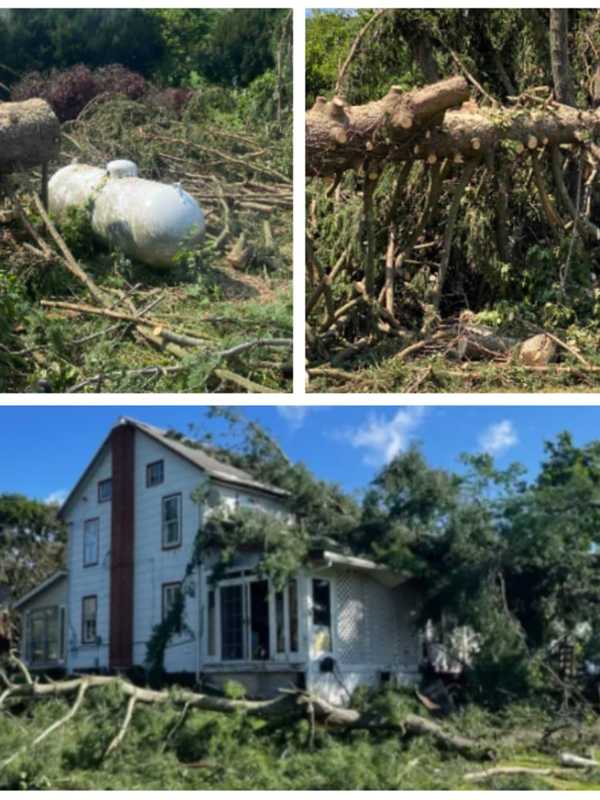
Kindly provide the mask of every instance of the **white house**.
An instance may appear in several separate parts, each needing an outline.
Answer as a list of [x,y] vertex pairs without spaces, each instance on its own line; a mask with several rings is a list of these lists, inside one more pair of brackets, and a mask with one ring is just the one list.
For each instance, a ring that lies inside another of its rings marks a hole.
[[[105,439],[60,511],[68,526],[67,584],[63,618],[65,667],[69,671],[101,670],[122,671],[144,665],[148,640],[155,625],[166,615],[185,574],[197,534],[211,508],[249,506],[288,518],[286,491],[256,481],[251,475],[217,460],[189,442],[132,419],[122,418]],[[418,675],[419,639],[412,623],[416,597],[407,579],[366,560],[324,551],[315,554],[282,592],[256,574],[257,553],[240,553],[222,581],[210,581],[214,558],[207,558],[186,580],[184,624],[167,648],[164,665],[167,672],[188,674],[217,686],[232,678],[247,685],[250,696],[267,696],[286,686],[299,685],[325,694],[331,701],[345,702],[356,686],[390,680],[410,682]],[[208,498],[202,507],[191,497],[195,490],[208,480]],[[24,642],[23,653],[31,665],[31,643]],[[32,628],[24,625],[26,639]]]

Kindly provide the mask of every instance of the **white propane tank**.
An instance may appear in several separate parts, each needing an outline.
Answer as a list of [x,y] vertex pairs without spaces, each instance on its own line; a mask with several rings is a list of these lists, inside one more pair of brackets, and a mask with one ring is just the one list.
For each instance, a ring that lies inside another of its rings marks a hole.
[[178,185],[169,185],[139,178],[136,165],[128,160],[117,160],[109,163],[105,169],[79,164],[73,164],[60,169],[50,179],[48,187],[49,211],[60,221],[73,208],[91,206],[92,215],[91,224],[96,235],[111,247],[119,247],[126,255],[153,266],[172,266],[174,258],[182,248],[191,248],[202,240],[205,227],[204,215],[198,203]]

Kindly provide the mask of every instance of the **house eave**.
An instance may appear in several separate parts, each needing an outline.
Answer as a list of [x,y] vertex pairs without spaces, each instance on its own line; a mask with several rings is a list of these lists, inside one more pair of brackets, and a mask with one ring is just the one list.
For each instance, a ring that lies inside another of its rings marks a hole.
[[346,555],[327,550],[322,550],[312,556],[311,563],[315,566],[323,568],[329,568],[335,566],[339,566],[361,572],[367,573],[384,585],[393,588],[407,582],[411,577],[410,575],[396,572],[393,571],[383,565],[368,559]]
[[67,570],[59,570],[53,573],[41,583],[13,603],[12,606],[15,610],[19,608],[37,595],[51,586],[61,578],[67,578],[68,574]]

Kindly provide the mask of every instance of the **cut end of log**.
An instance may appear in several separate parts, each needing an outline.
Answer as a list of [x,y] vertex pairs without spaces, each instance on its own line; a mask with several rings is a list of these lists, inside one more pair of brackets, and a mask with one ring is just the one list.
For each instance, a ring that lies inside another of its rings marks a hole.
[[335,127],[337,128],[332,129],[332,136],[335,142],[341,145],[347,144],[348,138],[347,134],[344,128],[340,127]]

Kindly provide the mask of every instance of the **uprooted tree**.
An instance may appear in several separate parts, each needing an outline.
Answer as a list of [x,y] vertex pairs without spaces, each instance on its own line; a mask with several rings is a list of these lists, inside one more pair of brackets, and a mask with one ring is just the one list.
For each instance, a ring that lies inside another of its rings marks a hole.
[[[594,248],[600,238],[595,192],[600,153],[596,140],[600,131],[599,110],[573,106],[563,28],[567,12],[553,12],[548,22],[535,16],[536,25],[548,23],[554,86],[528,84],[517,90],[504,74],[512,93],[491,94],[502,82],[487,75],[490,92],[471,74],[472,60],[484,73],[491,57],[484,41],[492,26],[471,32],[470,49],[460,55],[442,39],[440,18],[430,27],[431,47],[450,54],[443,67],[456,75],[407,91],[405,79],[377,100],[352,104],[348,98],[362,95],[361,82],[367,82],[393,33],[409,40],[406,17],[415,12],[391,11],[373,14],[357,34],[337,78],[336,94],[329,100],[319,94],[306,116],[308,196],[307,287],[308,344],[310,359],[318,375],[371,348],[383,338],[393,337],[404,357],[433,348],[478,358],[509,359],[526,337],[552,327],[542,314],[526,332],[517,328],[504,338],[471,318],[472,312],[490,311],[502,301],[513,306],[526,301],[531,308],[552,302],[564,306],[561,322],[572,322],[593,306]],[[542,347],[522,360],[527,367],[544,368],[556,349]],[[402,66],[419,62],[422,76],[438,77],[419,53],[396,58]],[[580,34],[596,35],[598,17],[577,20]],[[569,346],[550,332],[561,353],[569,353]],[[347,78],[357,60],[356,77]],[[500,311],[501,323],[509,316]]]

